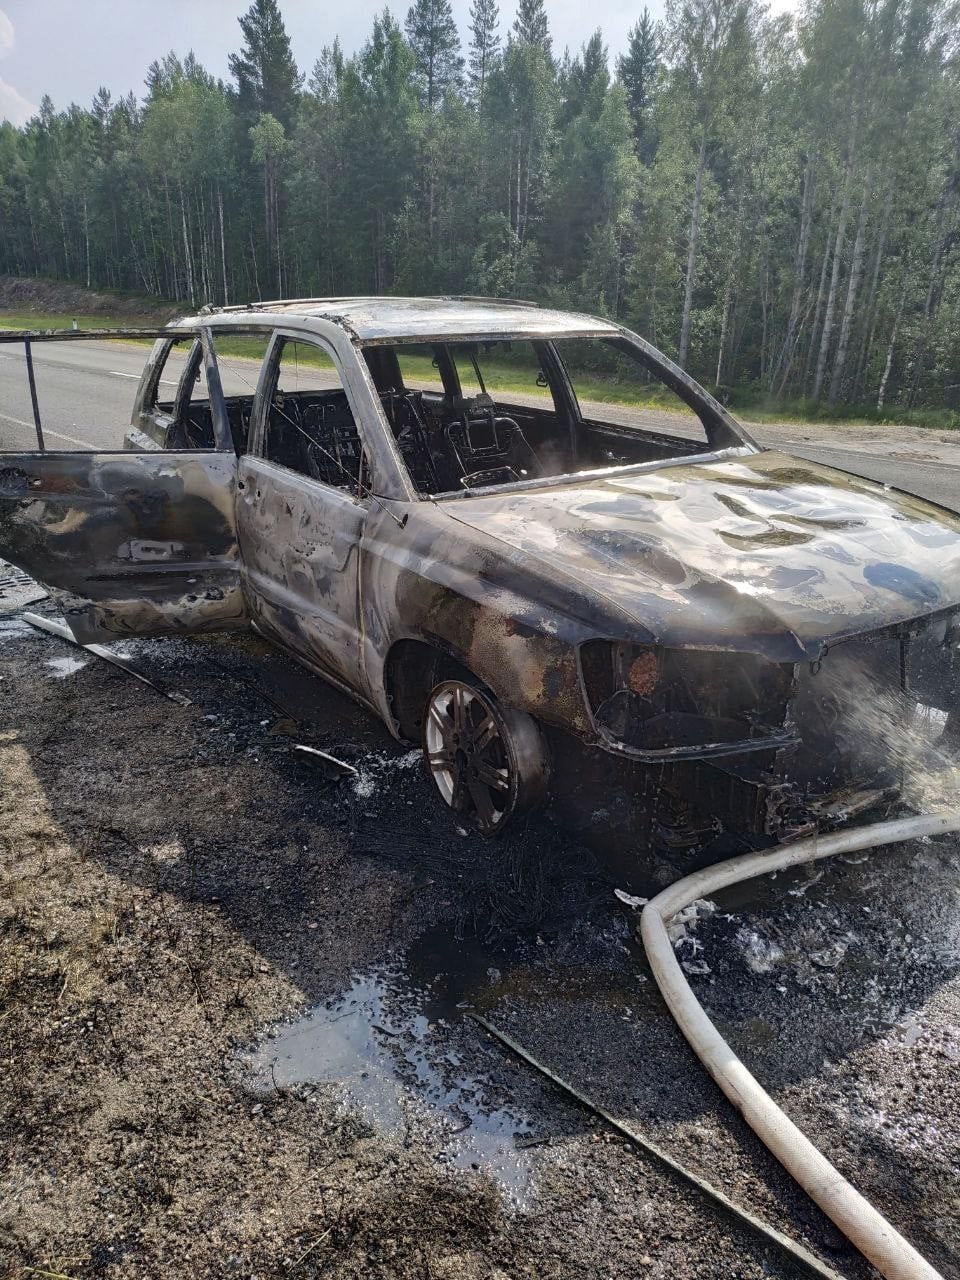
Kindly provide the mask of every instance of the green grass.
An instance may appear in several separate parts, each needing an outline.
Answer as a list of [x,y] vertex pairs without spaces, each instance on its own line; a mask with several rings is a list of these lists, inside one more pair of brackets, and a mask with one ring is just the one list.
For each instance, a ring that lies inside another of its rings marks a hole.
[[731,389],[729,396],[729,407],[735,415],[759,424],[771,424],[788,422],[832,425],[840,427],[869,425],[898,426],[903,425],[942,430],[960,430],[960,411],[929,406],[907,409],[891,405],[880,412],[873,406],[861,404],[839,404],[831,409],[824,402],[819,405],[805,398],[790,398],[774,402],[763,392],[744,387]]
[[69,315],[24,311],[0,313],[0,329],[7,330],[27,329],[32,330],[70,330],[75,318],[79,327],[97,329],[110,328],[158,328],[156,321],[146,318],[127,315],[122,317],[100,314],[83,314]]
[[[14,330],[71,331],[75,318],[80,329],[142,328],[158,328],[157,322],[146,318],[126,316],[122,317],[106,316],[101,314],[68,316],[24,311],[0,313],[0,332]],[[117,339],[126,344],[151,348],[154,342],[153,338],[137,339],[136,338]]]

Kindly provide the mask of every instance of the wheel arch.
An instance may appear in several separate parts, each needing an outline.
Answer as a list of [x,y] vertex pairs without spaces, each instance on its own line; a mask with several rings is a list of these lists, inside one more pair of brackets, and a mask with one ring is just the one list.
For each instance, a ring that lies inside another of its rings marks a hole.
[[[388,650],[383,667],[384,688],[395,732],[404,740],[420,742],[423,709],[430,691],[444,679],[469,677],[487,683],[480,674],[471,670],[460,653],[438,637],[430,640],[414,637],[395,639]],[[496,689],[490,691],[496,696]]]

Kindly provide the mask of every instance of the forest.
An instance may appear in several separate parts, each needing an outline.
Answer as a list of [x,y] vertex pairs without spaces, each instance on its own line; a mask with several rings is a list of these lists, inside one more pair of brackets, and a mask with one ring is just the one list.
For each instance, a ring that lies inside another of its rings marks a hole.
[[577,53],[554,48],[545,0],[525,0],[502,18],[495,0],[473,0],[468,31],[458,31],[449,0],[417,0],[401,19],[384,8],[361,50],[348,56],[337,41],[321,49],[310,69],[297,67],[277,0],[255,0],[241,20],[227,82],[210,75],[192,55],[165,54],[152,64],[142,98],[99,90],[91,106],[57,110],[50,96],[24,128],[0,124],[0,273],[72,280],[89,287],[139,291],[194,307],[277,297],[378,293],[467,293],[523,298],[612,316],[647,338],[736,405],[843,417],[852,414],[960,426],[960,10],[947,0],[809,0],[796,12],[773,16],[756,0],[672,0],[661,22],[640,11],[625,48],[612,59],[600,30]]

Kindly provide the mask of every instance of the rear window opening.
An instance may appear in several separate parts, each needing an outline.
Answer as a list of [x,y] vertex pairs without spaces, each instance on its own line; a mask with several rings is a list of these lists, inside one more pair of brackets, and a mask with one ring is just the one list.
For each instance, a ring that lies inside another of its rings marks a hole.
[[529,481],[571,476],[582,472],[683,459],[742,441],[707,412],[699,412],[650,369],[639,350],[620,338],[569,338],[551,342],[532,339],[379,343],[362,350],[387,419],[416,489],[424,496],[459,494],[487,487],[513,487]]

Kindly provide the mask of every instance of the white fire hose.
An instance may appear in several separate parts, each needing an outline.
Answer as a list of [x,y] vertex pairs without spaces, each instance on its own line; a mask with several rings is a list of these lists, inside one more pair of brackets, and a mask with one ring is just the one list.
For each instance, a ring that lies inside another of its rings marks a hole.
[[703,1065],[749,1125],[805,1191],[887,1280],[942,1280],[941,1276],[841,1174],[790,1120],[758,1083],[711,1023],[683,975],[664,924],[690,903],[745,880],[830,856],[960,830],[960,812],[952,811],[884,822],[827,836],[816,836],[774,850],[736,857],[696,872],[668,887],[645,906],[641,919],[641,935],[654,976],[670,1012]]

